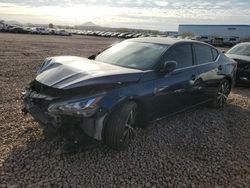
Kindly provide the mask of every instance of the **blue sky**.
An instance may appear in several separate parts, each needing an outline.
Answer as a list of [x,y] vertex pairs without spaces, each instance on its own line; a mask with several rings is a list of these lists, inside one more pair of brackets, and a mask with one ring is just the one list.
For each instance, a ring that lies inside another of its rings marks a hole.
[[118,0],[39,0],[35,1],[27,0],[0,0],[0,19],[9,20],[14,20],[25,23],[29,22],[36,23],[48,23],[74,25],[90,21],[103,26],[120,27],[126,27],[152,29],[163,30],[177,30],[179,24],[185,24],[189,23],[194,24],[250,24],[250,0],[212,0],[208,1],[196,0]]

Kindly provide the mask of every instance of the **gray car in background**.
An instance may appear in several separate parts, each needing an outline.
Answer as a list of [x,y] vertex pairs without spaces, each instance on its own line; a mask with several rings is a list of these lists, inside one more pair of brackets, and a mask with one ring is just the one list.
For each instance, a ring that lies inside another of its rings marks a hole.
[[250,42],[244,42],[246,43],[241,43],[235,46],[229,50],[226,54],[229,57],[233,59],[237,62],[237,69],[236,80],[236,84],[244,83],[245,84],[250,84]]

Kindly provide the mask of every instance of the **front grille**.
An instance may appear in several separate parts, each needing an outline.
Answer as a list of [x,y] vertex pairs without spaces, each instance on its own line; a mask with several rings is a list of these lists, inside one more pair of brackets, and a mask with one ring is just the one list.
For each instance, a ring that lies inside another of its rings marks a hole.
[[27,96],[24,96],[24,102],[30,106],[35,106],[41,110],[42,111],[46,112],[50,103],[51,103],[51,101],[44,98],[40,98],[32,97],[32,91],[26,91],[29,92],[25,95]]
[[45,85],[35,80],[32,83],[31,81],[30,88],[31,90],[36,92],[40,94],[44,94],[52,97],[56,97],[60,96],[61,92],[61,90],[59,89],[53,88]]

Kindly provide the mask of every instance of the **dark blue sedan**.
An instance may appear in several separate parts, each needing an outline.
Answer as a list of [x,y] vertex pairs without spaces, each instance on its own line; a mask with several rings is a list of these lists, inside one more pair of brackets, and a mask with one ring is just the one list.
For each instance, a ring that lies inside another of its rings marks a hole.
[[45,133],[57,132],[64,133],[71,133],[73,138],[75,133],[102,141],[110,147],[117,149],[126,147],[134,135],[135,126],[144,126],[147,122],[152,121],[204,104],[208,104],[215,108],[223,107],[235,81],[236,65],[235,61],[228,58],[214,47],[204,43],[194,41],[163,38],[139,38],[124,41],[111,47],[100,53],[86,58],[71,56],[62,56],[46,58],[39,70],[36,78],[30,85],[23,94],[24,102],[24,112],[30,113],[40,124],[43,128]]

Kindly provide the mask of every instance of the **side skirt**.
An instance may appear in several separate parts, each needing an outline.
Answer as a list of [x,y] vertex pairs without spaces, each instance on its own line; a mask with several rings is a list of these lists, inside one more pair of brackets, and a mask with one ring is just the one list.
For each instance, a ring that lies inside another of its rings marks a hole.
[[159,121],[175,115],[183,112],[188,111],[191,109],[195,109],[195,108],[205,104],[212,101],[212,99],[208,99],[208,100],[202,102],[191,106],[183,109],[181,110],[167,115],[156,119],[148,122],[151,123]]

